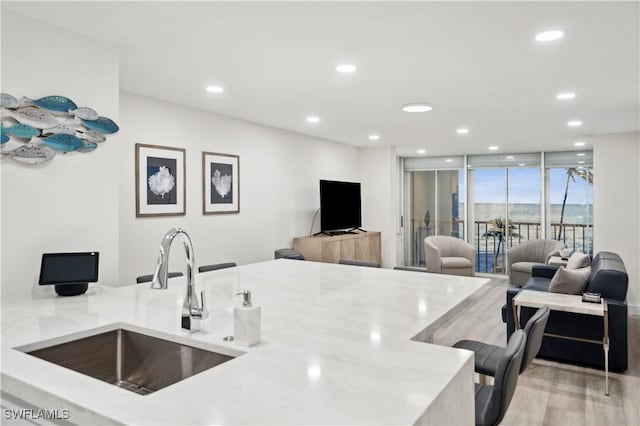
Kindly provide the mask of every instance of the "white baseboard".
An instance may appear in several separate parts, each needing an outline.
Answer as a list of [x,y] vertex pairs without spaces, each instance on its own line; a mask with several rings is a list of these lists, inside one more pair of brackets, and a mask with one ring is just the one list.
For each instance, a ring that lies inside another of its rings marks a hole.
[[628,313],[629,315],[640,316],[640,304],[634,304],[628,303]]

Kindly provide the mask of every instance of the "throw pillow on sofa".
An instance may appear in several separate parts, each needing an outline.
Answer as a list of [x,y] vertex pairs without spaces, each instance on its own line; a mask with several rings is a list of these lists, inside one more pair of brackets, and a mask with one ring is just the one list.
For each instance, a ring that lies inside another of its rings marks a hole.
[[574,270],[584,268],[590,265],[591,261],[589,255],[581,252],[574,252],[569,258],[565,269]]
[[578,269],[566,269],[565,267],[561,266],[554,275],[550,283],[548,291],[554,293],[577,294],[582,294],[588,283],[591,272],[591,267],[589,266]]

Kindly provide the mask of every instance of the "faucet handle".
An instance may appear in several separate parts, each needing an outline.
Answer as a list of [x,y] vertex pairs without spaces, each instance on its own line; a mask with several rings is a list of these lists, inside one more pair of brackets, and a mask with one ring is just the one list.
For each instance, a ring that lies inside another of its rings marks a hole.
[[162,264],[162,248],[159,254],[157,261],[155,270],[153,276],[151,286],[152,289],[162,289],[162,286],[160,282],[160,277],[159,277]]
[[202,309],[201,314],[201,318],[208,318],[209,314],[206,304],[206,293],[203,289],[203,291],[201,291],[201,305]]

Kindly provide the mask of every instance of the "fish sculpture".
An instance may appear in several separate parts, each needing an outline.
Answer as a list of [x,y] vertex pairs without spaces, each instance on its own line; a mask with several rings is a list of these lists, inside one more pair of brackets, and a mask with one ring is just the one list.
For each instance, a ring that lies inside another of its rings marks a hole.
[[68,124],[60,123],[58,125],[41,130],[43,135],[48,134],[66,134],[75,135],[76,133],[76,129],[72,126]]
[[96,121],[99,117],[98,113],[94,110],[88,107],[82,107],[78,108],[72,109],[68,111],[69,114],[83,120]]
[[14,109],[17,108],[19,103],[17,99],[13,96],[9,94],[4,93],[0,93],[0,104],[2,107]]
[[90,142],[100,143],[105,141],[106,140],[106,136],[94,130],[90,130],[82,131],[78,130],[77,134],[76,134],[79,138],[87,141]]
[[16,124],[9,127],[2,127],[1,130],[3,134],[6,133],[20,138],[24,138],[29,139],[35,136],[39,136],[41,131],[29,125],[23,124]]
[[92,142],[83,142],[83,146],[81,147],[77,150],[78,152],[87,153],[92,151],[96,149],[97,148],[97,144]]
[[23,124],[27,124],[33,127],[40,129],[55,126],[59,123],[57,120],[51,113],[35,107],[29,107],[15,110],[7,110],[5,113],[14,118]]
[[54,158],[56,154],[53,150],[43,145],[38,141],[32,141],[8,153],[8,154],[14,161],[32,165],[44,163]]
[[6,154],[16,149],[25,145],[25,143],[16,141],[15,139],[9,138],[10,139],[6,142],[0,144],[0,153]]
[[50,111],[58,113],[68,113],[69,110],[77,108],[77,105],[70,99],[66,97],[57,95],[53,95],[37,99],[31,99],[27,97],[23,97],[20,101],[20,106],[25,106],[34,105],[40,108]]
[[[86,153],[96,150],[99,143],[106,142],[107,135],[119,132],[119,126],[111,119],[99,116],[94,109],[87,107],[80,107],[68,97],[56,95],[47,96],[36,99],[23,97],[19,100],[8,93],[1,93],[0,124],[0,154],[3,158],[9,156],[15,160],[27,164],[39,164],[51,160],[59,152],[65,153],[75,151]],[[175,188],[175,179],[167,170],[163,170],[150,180],[159,195],[163,196]]]
[[82,122],[88,129],[93,130],[103,134],[111,134],[116,133],[119,129],[118,125],[110,119],[105,117],[99,117],[95,120],[88,120],[82,119]]
[[66,134],[55,134],[53,135],[41,140],[42,144],[56,151],[65,152],[75,151],[84,146],[84,142],[75,136]]

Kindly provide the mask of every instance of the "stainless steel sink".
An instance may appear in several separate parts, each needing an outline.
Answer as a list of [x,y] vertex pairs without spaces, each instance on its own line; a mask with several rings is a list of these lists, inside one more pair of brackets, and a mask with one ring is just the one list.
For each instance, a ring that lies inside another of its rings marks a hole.
[[142,395],[146,395],[233,359],[232,356],[198,348],[121,328],[74,340],[64,343],[25,352],[31,355],[120,387]]

